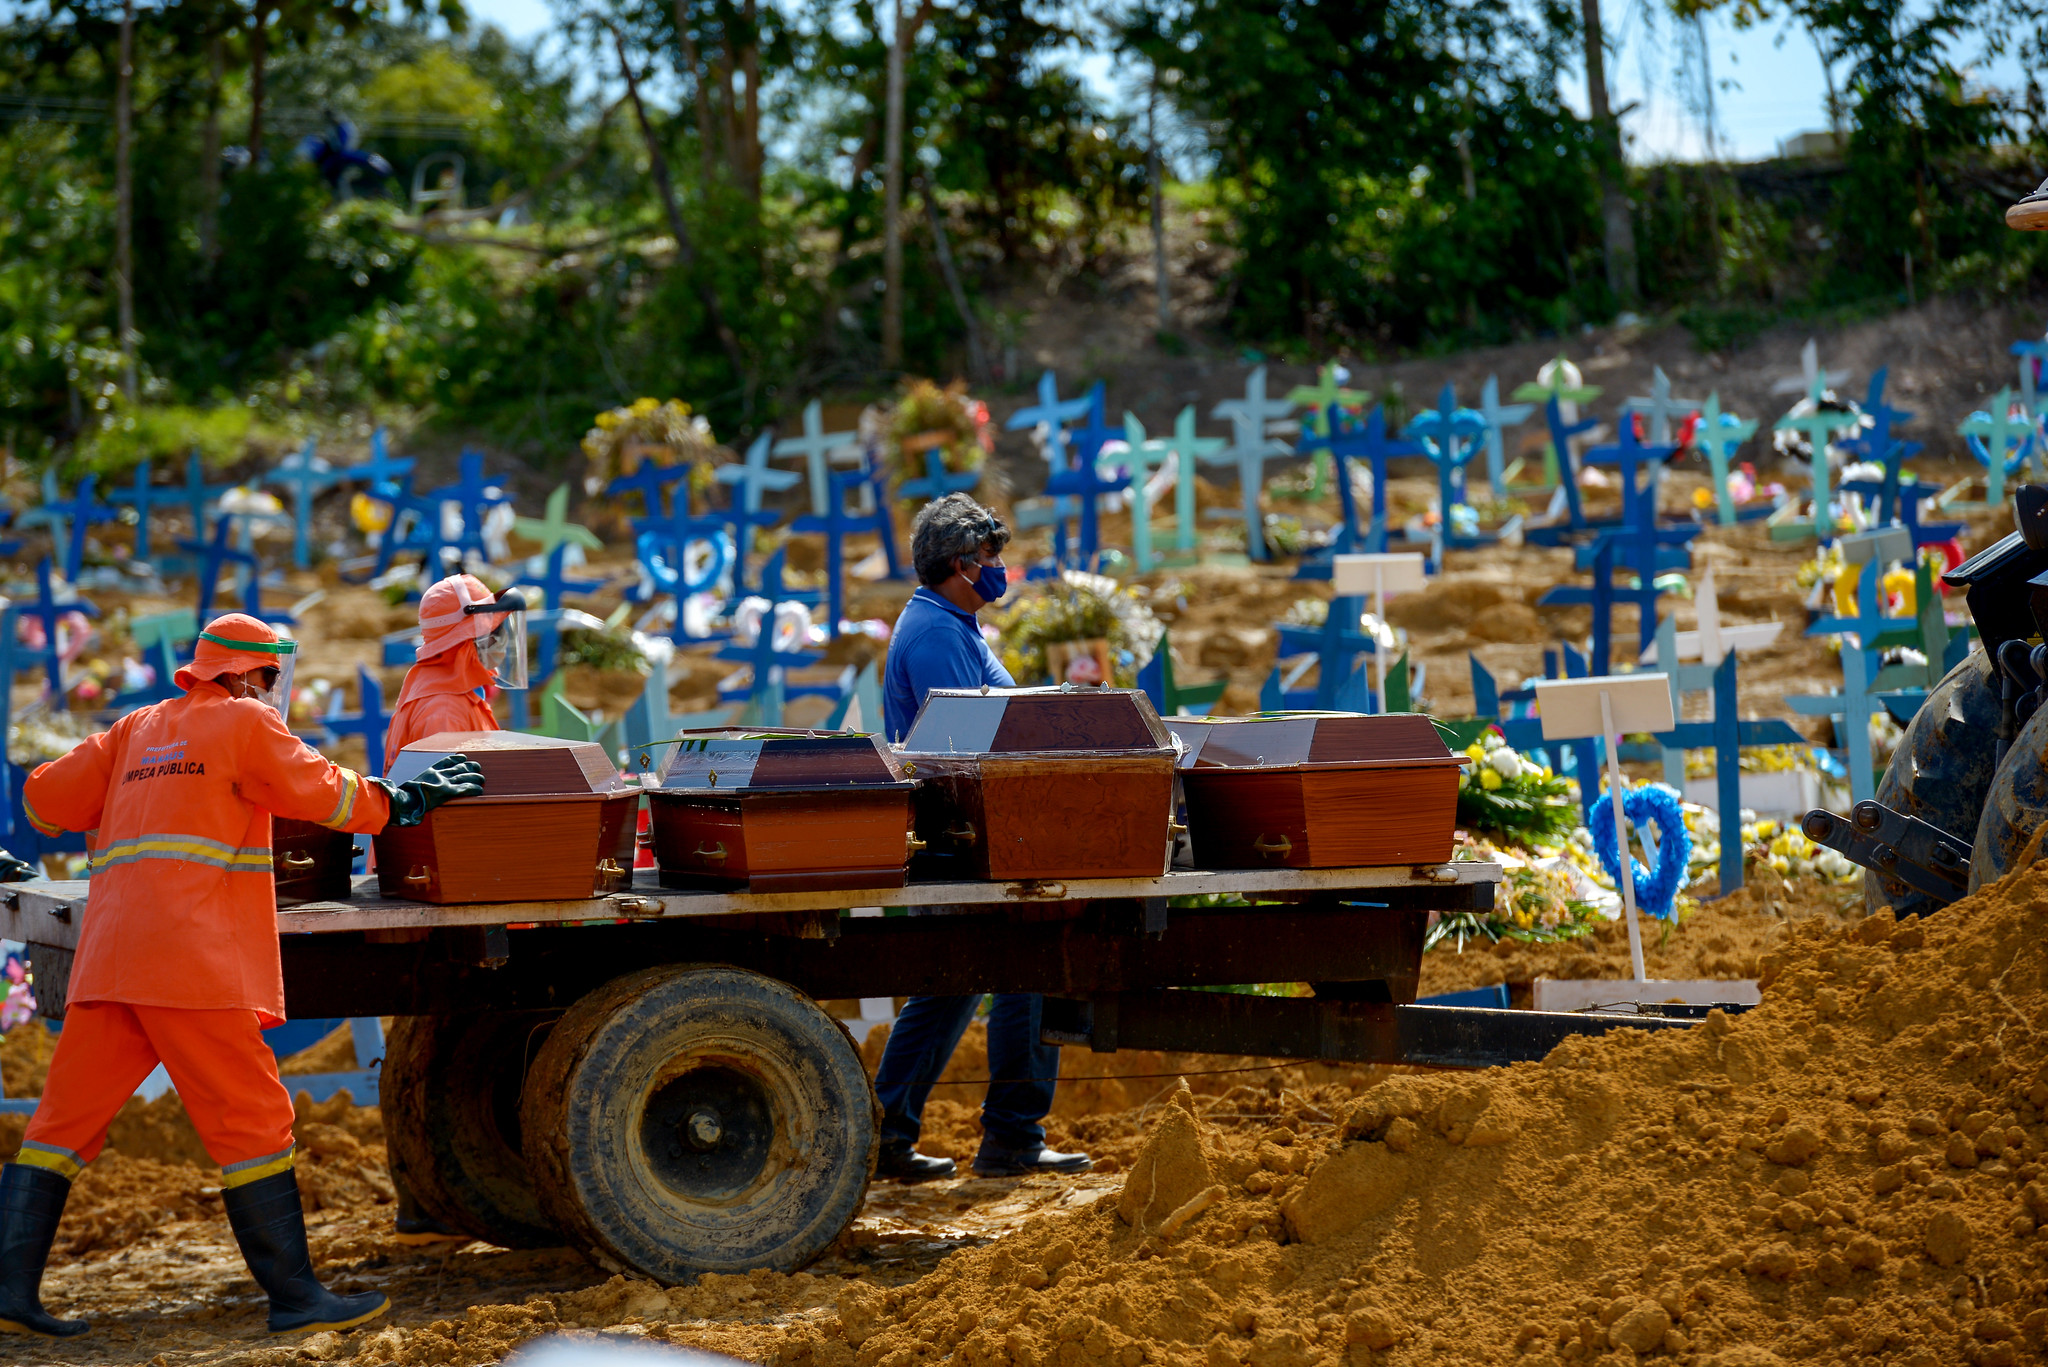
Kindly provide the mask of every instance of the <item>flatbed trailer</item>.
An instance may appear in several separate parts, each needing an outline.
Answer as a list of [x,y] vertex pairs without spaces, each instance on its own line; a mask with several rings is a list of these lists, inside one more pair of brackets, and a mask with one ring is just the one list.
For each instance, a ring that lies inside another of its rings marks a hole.
[[[666,890],[643,870],[628,891],[579,901],[437,906],[379,897],[374,877],[356,879],[350,900],[306,902],[277,912],[287,1005],[291,1017],[394,1016],[379,1087],[392,1166],[428,1212],[459,1230],[508,1248],[574,1244],[601,1265],[674,1283],[703,1272],[799,1267],[821,1253],[857,1214],[874,1168],[880,1111],[852,1035],[817,1004],[824,999],[1025,992],[1044,993],[1043,1039],[1062,1044],[1459,1067],[1539,1059],[1566,1035],[1686,1021],[1414,1006],[1428,915],[1490,908],[1502,870],[1493,863],[1344,869],[1174,870],[1159,877],[1026,882],[916,882],[894,889],[765,893]],[[89,889],[81,880],[0,887],[0,936],[27,943],[40,1011],[60,1019]],[[1280,998],[1196,989],[1265,982],[1309,982],[1312,997]],[[909,915],[852,915],[885,904]]]

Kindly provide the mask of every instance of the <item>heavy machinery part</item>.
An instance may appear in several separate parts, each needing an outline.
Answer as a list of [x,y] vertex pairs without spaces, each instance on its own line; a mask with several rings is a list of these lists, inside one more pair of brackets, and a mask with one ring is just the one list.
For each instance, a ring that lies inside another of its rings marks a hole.
[[1970,891],[2000,879],[2018,860],[2048,819],[2048,708],[2036,712],[2020,732],[1996,770],[1977,825],[1971,858]]
[[1892,877],[1938,905],[1949,904],[1966,894],[1969,876],[1968,843],[1960,837],[1872,801],[1857,803],[1849,819],[1818,808],[1807,813],[1801,825],[1806,837],[1841,853],[1869,871]]
[[524,1077],[559,1012],[483,1012],[441,1017],[398,1017],[389,1036],[380,1091],[388,1155],[394,1173],[409,1187],[422,1209],[446,1226],[505,1248],[558,1247],[565,1241],[540,1208],[524,1158],[520,1125],[520,1099]]
[[[2000,682],[1985,651],[1973,651],[1937,684],[1909,724],[1875,792],[1876,804],[1942,830],[1973,838],[1997,767],[1997,727],[2001,704]],[[1923,915],[1945,904],[1891,875],[1870,868],[1864,878],[1866,905],[1871,912],[1890,905],[1897,915]]]
[[618,977],[574,1004],[551,1035],[529,1077],[521,1107],[526,1153],[544,1211],[598,1265],[674,1284],[706,1272],[732,1273],[758,1268],[792,1271],[815,1259],[854,1219],[872,1176],[879,1136],[879,1108],[851,1035],[813,1001],[775,979],[730,967],[663,966]]

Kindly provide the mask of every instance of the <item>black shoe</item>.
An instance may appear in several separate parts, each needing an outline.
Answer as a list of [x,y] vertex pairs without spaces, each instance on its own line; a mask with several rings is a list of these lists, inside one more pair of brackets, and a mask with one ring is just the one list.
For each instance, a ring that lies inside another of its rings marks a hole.
[[956,1165],[953,1159],[923,1155],[908,1145],[886,1145],[881,1150],[877,1160],[876,1177],[911,1183],[952,1177],[956,1171]]
[[296,1173],[288,1170],[257,1181],[224,1189],[221,1195],[239,1246],[253,1277],[270,1297],[269,1330],[278,1333],[346,1329],[367,1321],[387,1311],[389,1299],[378,1291],[339,1296],[324,1287],[312,1269]]
[[1013,1177],[1039,1173],[1070,1175],[1084,1173],[1092,1169],[1092,1158],[1081,1153],[1062,1153],[1040,1146],[1036,1149],[1017,1151],[1000,1149],[984,1144],[973,1161],[972,1170],[976,1175],[986,1177]]
[[70,1337],[86,1333],[92,1326],[85,1320],[57,1320],[42,1307],[38,1288],[71,1186],[71,1180],[47,1168],[10,1162],[0,1169],[0,1332],[26,1333],[50,1337]]

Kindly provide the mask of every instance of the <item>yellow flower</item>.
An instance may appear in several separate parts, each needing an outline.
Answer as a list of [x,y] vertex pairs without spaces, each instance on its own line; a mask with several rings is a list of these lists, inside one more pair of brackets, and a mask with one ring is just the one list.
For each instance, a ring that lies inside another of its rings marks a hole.
[[1481,769],[1479,777],[1482,788],[1488,791],[1493,791],[1502,787],[1504,783],[1502,776],[1491,767]]
[[1710,508],[1714,503],[1714,496],[1712,492],[1703,487],[1694,489],[1693,496],[1694,506],[1701,509]]

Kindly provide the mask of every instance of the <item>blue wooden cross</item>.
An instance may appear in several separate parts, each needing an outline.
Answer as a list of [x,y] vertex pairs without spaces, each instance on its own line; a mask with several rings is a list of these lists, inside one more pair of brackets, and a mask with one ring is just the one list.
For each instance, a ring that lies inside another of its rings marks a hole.
[[[55,591],[52,581],[52,559],[46,556],[37,563],[37,598],[33,604],[15,604],[19,616],[34,618],[43,624],[48,655],[45,662],[52,698],[60,700],[64,699],[63,662],[58,647],[58,624],[61,618],[74,611],[96,619],[100,614],[96,606],[78,594],[68,581],[61,596]],[[11,628],[7,634],[11,642],[13,634]],[[6,680],[11,683],[11,673]]]
[[1676,755],[1677,775],[1671,774],[1672,761],[1667,758],[1667,781],[1684,793],[1684,753],[1686,749],[1711,748],[1715,753],[1716,788],[1721,830],[1719,872],[1721,893],[1731,892],[1743,884],[1744,852],[1741,840],[1740,749],[1753,747],[1804,744],[1804,738],[1782,719],[1742,720],[1739,715],[1735,652],[1730,651],[1717,666],[1676,666],[1674,645],[1667,657],[1665,645],[1660,642],[1659,665],[1672,674],[1675,712],[1681,692],[1711,690],[1714,699],[1712,720],[1680,723],[1657,738],[1668,756]]
[[185,491],[171,486],[159,488],[151,484],[151,464],[146,458],[137,465],[134,480],[128,488],[118,490],[109,496],[111,503],[134,506],[136,515],[134,560],[146,563],[151,562],[150,514],[153,507],[180,503],[185,500]]
[[[1657,514],[1659,474],[1664,464],[1676,454],[1678,448],[1669,444],[1644,445],[1638,440],[1633,420],[1625,417],[1618,424],[1619,429],[1617,442],[1590,448],[1584,453],[1587,464],[1617,465],[1623,498],[1622,522],[1626,525],[1632,525],[1647,518],[1653,522]],[[1647,466],[1647,476],[1639,481],[1637,472],[1639,466]],[[1639,512],[1638,503],[1647,504],[1647,512]]]
[[[1300,450],[1315,452],[1308,498],[1312,503],[1324,497],[1330,472],[1331,457],[1325,440],[1331,433],[1329,409],[1356,410],[1371,402],[1371,393],[1343,388],[1343,381],[1349,378],[1347,370],[1334,361],[1319,367],[1317,384],[1294,387],[1286,397],[1287,403],[1307,408],[1302,424]],[[1319,440],[1312,445],[1307,439],[1312,437]]]
[[935,501],[951,493],[972,490],[981,482],[981,470],[974,469],[955,472],[945,468],[943,448],[933,445],[922,453],[926,472],[923,477],[902,480],[897,491],[897,498],[913,501]]
[[[1882,582],[1886,561],[1877,557],[1886,553],[1885,543],[1899,534],[1896,530],[1886,534],[1883,530],[1842,538],[1846,547],[1866,546],[1868,559],[1851,554],[1843,572],[1848,572],[1849,565],[1857,566],[1857,612],[1855,616],[1822,615],[1809,624],[1804,634],[1809,637],[1846,634],[1854,636],[1861,647],[1872,652],[1895,645],[1917,645],[1922,637],[1919,616],[1894,618],[1885,615]],[[1834,603],[1830,594],[1825,601]]]
[[379,427],[373,431],[370,441],[370,459],[362,464],[345,468],[339,472],[342,481],[368,483],[372,495],[376,496],[379,489],[389,486],[396,487],[399,481],[414,473],[415,462],[410,458],[393,458],[389,455],[386,429]]
[[[1774,430],[1798,431],[1807,436],[1810,444],[1809,464],[1814,510],[1812,533],[1824,544],[1832,540],[1834,533],[1829,486],[1831,469],[1829,446],[1844,429],[1860,429],[1860,421],[1852,414],[1827,409],[1823,405],[1828,402],[1824,374],[1815,370],[1809,376],[1809,391],[1804,402],[1811,405],[1806,413],[1799,413],[1797,404],[1774,424]],[[1805,529],[1789,530],[1773,525],[1774,539],[1794,539],[1805,534]],[[1803,359],[1809,359],[1812,345],[1810,341]]]
[[1578,464],[1572,452],[1571,439],[1598,427],[1598,419],[1592,416],[1567,422],[1562,411],[1563,398],[1552,392],[1544,401],[1545,419],[1558,465],[1559,487],[1566,502],[1567,518],[1566,523],[1532,527],[1525,532],[1526,539],[1537,544],[1556,545],[1567,535],[1596,529],[1584,514],[1578,480]]
[[200,625],[196,615],[187,609],[133,618],[129,622],[130,633],[153,676],[151,681],[136,688],[119,692],[110,701],[110,708],[117,714],[124,714],[143,706],[181,696],[183,690],[176,685],[174,677],[178,667],[182,644],[196,639]]
[[1339,697],[1360,667],[1360,657],[1376,653],[1377,641],[1362,629],[1360,620],[1367,602],[1363,596],[1341,596],[1331,599],[1324,624],[1316,627],[1287,624],[1278,625],[1278,657],[1284,659],[1311,654],[1317,659],[1318,679],[1313,702],[1315,709],[1366,711],[1370,708],[1341,706]]
[[548,608],[561,608],[569,596],[586,597],[602,591],[612,582],[610,578],[586,579],[573,577],[566,569],[565,562],[570,543],[562,541],[547,555],[544,570],[540,575],[519,575],[520,583],[540,589]]
[[753,724],[765,726],[781,725],[785,670],[815,664],[824,657],[821,652],[801,648],[782,652],[775,649],[776,609],[784,601],[802,602],[806,596],[785,591],[782,580],[785,549],[778,549],[763,566],[761,577],[761,596],[767,599],[755,641],[750,645],[730,644],[720,649],[713,658],[746,663],[751,667],[751,679],[745,690],[730,694],[721,690],[721,701],[743,696],[750,700]]
[[1801,715],[1829,717],[1836,720],[1836,736],[1848,770],[1852,804],[1873,798],[1875,785],[1869,728],[1871,717],[1881,706],[1875,695],[1875,675],[1880,656],[1876,650],[1869,650],[1845,640],[1841,645],[1840,658],[1844,674],[1844,687],[1837,694],[1786,696],[1784,702]]
[[422,554],[423,588],[446,575],[446,550],[454,549],[458,563],[461,557],[460,544],[444,540],[442,509],[435,496],[413,494],[411,476],[403,476],[397,484],[377,486],[372,496],[391,505],[391,519],[380,537],[375,565],[365,579],[377,579],[390,571],[398,555],[416,551]]
[[1452,529],[1453,507],[1469,502],[1465,490],[1465,467],[1480,450],[1479,443],[1488,432],[1485,418],[1474,410],[1458,406],[1453,385],[1446,383],[1441,390],[1437,408],[1421,412],[1409,422],[1404,435],[1421,441],[1439,476],[1439,537],[1442,548],[1468,548],[1486,543],[1491,538],[1456,535]]
[[733,577],[736,597],[749,589],[747,570],[748,559],[753,547],[755,529],[773,527],[781,521],[782,513],[770,509],[746,510],[739,490],[729,493],[726,507],[712,511],[711,517],[725,532],[733,548]]
[[[1941,485],[1904,478],[1892,487],[1897,524],[1907,528],[1915,548],[1950,541],[1965,531],[1965,523],[1922,523],[1921,504],[1938,497],[1943,490]],[[1842,492],[1855,494],[1873,504],[1884,494],[1886,486],[1883,481],[1859,479],[1843,481]]]
[[1758,422],[1741,420],[1734,415],[1721,412],[1717,390],[1710,394],[1695,435],[1695,443],[1708,455],[1719,524],[1734,525],[1740,518],[1729,487],[1729,467],[1735,453],[1756,431]]
[[1043,455],[1056,469],[1066,465],[1066,441],[1065,424],[1087,414],[1091,400],[1089,394],[1065,401],[1058,397],[1058,384],[1054,371],[1048,369],[1042,372],[1037,388],[1038,404],[1017,409],[1005,422],[1005,431],[1028,431],[1043,425],[1048,430]]
[[1365,553],[1385,553],[1390,533],[1387,501],[1388,463],[1392,458],[1429,455],[1423,442],[1406,436],[1398,438],[1388,436],[1384,406],[1375,405],[1361,424],[1346,423],[1339,427],[1333,419],[1330,450],[1338,468],[1340,505],[1344,507],[1346,524],[1357,522],[1351,483],[1346,468],[1347,461],[1362,460],[1370,466],[1372,490],[1371,517],[1362,534],[1355,538],[1354,550]]
[[320,492],[343,481],[344,476],[318,457],[316,439],[309,437],[302,448],[268,473],[263,482],[290,488],[294,498],[294,535],[293,564],[302,570],[310,565],[309,526],[314,497]]
[[384,773],[384,756],[389,717],[384,711],[381,686],[368,669],[358,665],[358,710],[353,713],[344,712],[341,691],[338,687],[329,696],[327,708],[319,722],[332,743],[345,735],[362,736],[367,754],[368,776],[380,779]]
[[888,516],[886,505],[878,504],[874,512],[867,514],[849,513],[846,507],[848,496],[866,480],[866,472],[854,470],[830,473],[830,493],[825,516],[806,515],[795,518],[790,529],[795,532],[822,534],[826,542],[828,631],[835,639],[844,613],[844,542],[847,535],[855,532],[877,530],[876,522]]
[[[691,639],[724,639],[723,633],[699,633],[689,630],[685,601],[695,594],[715,589],[732,565],[732,551],[721,523],[708,522],[710,533],[685,544],[684,550],[674,553],[674,564],[660,534],[652,532],[642,533],[635,544],[643,580],[625,591],[626,600],[635,603],[649,602],[665,594],[675,599],[676,631]],[[687,545],[704,544],[713,549],[702,573],[691,571]]]
[[1180,715],[1207,716],[1230,683],[1227,677],[1202,684],[1183,686],[1177,681],[1168,632],[1163,631],[1151,659],[1137,675],[1137,687],[1146,693],[1161,718]]
[[1881,465],[1885,471],[1878,493],[1878,524],[1890,523],[1899,517],[1898,492],[1902,463],[1922,449],[1921,443],[1893,438],[1892,427],[1911,418],[1912,412],[1893,408],[1885,400],[1884,391],[1889,366],[1877,368],[1869,381],[1863,412],[1872,425],[1861,433],[1839,443],[1867,461]]
[[1222,401],[1212,408],[1211,417],[1231,421],[1232,445],[1213,462],[1235,464],[1238,470],[1248,554],[1253,561],[1265,561],[1270,558],[1263,535],[1261,497],[1265,480],[1265,465],[1270,459],[1291,454],[1286,444],[1265,435],[1268,422],[1291,415],[1294,405],[1284,400],[1267,399],[1267,368],[1263,363],[1249,372],[1243,397]]
[[774,445],[772,428],[763,430],[750,445],[741,464],[718,467],[715,472],[716,481],[736,488],[733,497],[750,517],[761,512],[763,491],[781,491],[795,486],[802,477],[799,472],[772,468],[766,464]]
[[[633,472],[615,477],[605,486],[605,496],[617,498],[631,492],[639,494],[642,500],[645,518],[659,521],[670,514],[668,487],[689,475],[691,467],[686,464],[664,466],[643,455]],[[635,526],[640,525],[640,519],[635,519]]]
[[858,433],[853,431],[827,433],[823,430],[821,401],[813,399],[805,407],[802,414],[803,436],[777,440],[773,452],[777,457],[798,456],[804,460],[811,499],[811,515],[817,519],[829,516],[828,502],[833,495],[829,484],[831,457],[836,453],[857,447]]
[[[1092,566],[1100,550],[1099,525],[1099,505],[1102,495],[1129,488],[1131,476],[1125,468],[1117,465],[1106,477],[1101,470],[1101,451],[1109,439],[1123,434],[1107,427],[1104,420],[1105,386],[1100,380],[1090,389],[1086,423],[1072,433],[1072,466],[1052,470],[1044,490],[1056,500],[1069,495],[1078,500],[1078,553],[1082,566]],[[1064,523],[1056,524],[1055,542],[1063,540]],[[1064,554],[1055,553],[1064,564]]]
[[91,526],[118,521],[118,510],[96,498],[97,475],[89,474],[81,477],[70,500],[58,499],[54,468],[45,468],[43,480],[43,506],[21,516],[18,525],[46,524],[50,526],[67,583],[76,583],[82,571],[85,543]]
[[1498,377],[1490,373],[1482,388],[1479,412],[1487,425],[1484,439],[1489,483],[1493,496],[1497,501],[1506,498],[1504,434],[1509,427],[1519,426],[1534,413],[1534,405],[1530,403],[1500,404]]
[[[437,552],[444,544],[489,560],[489,551],[483,537],[484,523],[491,507],[513,503],[512,496],[496,483],[487,482],[483,473],[484,454],[473,449],[465,449],[460,456],[458,482],[430,491],[427,497],[437,505],[451,503],[457,506],[462,529],[453,541],[443,541],[437,518],[433,533]],[[423,588],[460,569],[459,562],[453,572],[444,564],[429,565],[423,579]],[[439,553],[429,557],[435,561],[441,561]]]
[[[1543,593],[1538,606],[1588,605],[1592,606],[1591,673],[1602,676],[1611,672],[1612,609],[1617,601],[1637,603],[1639,610],[1639,653],[1654,639],[1657,617],[1657,601],[1664,591],[1657,587],[1654,572],[1637,572],[1638,583],[1633,587],[1617,586],[1613,581],[1616,570],[1622,566],[1624,543],[1634,542],[1630,549],[1634,556],[1644,556],[1641,528],[1598,533],[1591,557],[1592,586],[1556,586]],[[1654,528],[1647,558],[1653,563],[1660,557],[1654,546],[1668,535],[1698,531],[1697,527],[1681,529]]]
[[260,560],[253,552],[242,550],[229,543],[233,530],[233,517],[223,515],[215,520],[213,534],[209,540],[179,540],[178,546],[199,559],[195,575],[198,593],[197,614],[203,624],[213,615],[222,569],[230,565],[241,566],[247,570],[252,585],[260,579]]
[[659,761],[651,751],[653,746],[673,739],[683,729],[726,725],[738,708],[722,707],[705,713],[675,714],[669,711],[670,683],[666,661],[658,658],[649,660],[650,672],[641,693],[628,708],[619,725],[627,750],[638,752],[633,758],[639,771],[646,774],[658,767]]
[[220,497],[235,487],[233,483],[210,484],[206,482],[199,452],[195,449],[189,454],[186,479],[180,490],[183,496],[180,500],[188,509],[193,520],[193,539],[202,540],[206,537],[212,509]]
[[868,448],[863,451],[858,469],[866,488],[862,500],[874,510],[876,530],[885,559],[888,580],[902,580],[905,576],[894,534],[893,512],[887,490],[887,473],[875,449]]
[[1648,417],[1650,443],[1654,446],[1673,444],[1674,419],[1680,420],[1701,408],[1700,401],[1671,397],[1669,378],[1660,366],[1654,366],[1652,392],[1650,396],[1632,396],[1625,400],[1621,412],[1625,420],[1635,413],[1642,413]]

